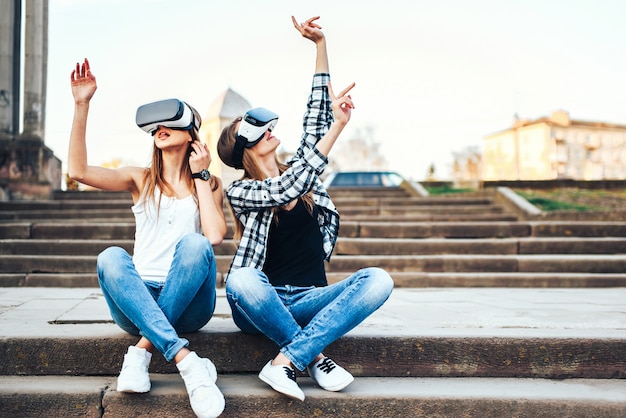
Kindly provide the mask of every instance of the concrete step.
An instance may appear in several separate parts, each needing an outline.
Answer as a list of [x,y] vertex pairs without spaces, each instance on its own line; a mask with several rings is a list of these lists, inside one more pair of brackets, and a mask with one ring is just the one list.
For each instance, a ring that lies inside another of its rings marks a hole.
[[[505,218],[516,218],[513,214],[505,212],[503,208],[494,205],[476,206],[413,206],[401,205],[393,206],[351,206],[347,207],[337,206],[338,210],[343,216],[372,218],[377,216],[387,218],[395,216],[400,216],[406,218],[423,218],[428,219],[432,217],[440,219],[457,219],[462,215],[474,216],[477,220],[481,217],[490,217],[494,219]],[[96,207],[58,208],[52,207],[33,209],[29,208],[12,210],[0,210],[0,221],[17,220],[26,220],[83,219],[97,218],[114,220],[115,219],[134,219],[129,206],[117,207],[106,205],[94,205]],[[94,202],[87,202],[92,206]],[[224,211],[228,213],[228,207]]]
[[100,208],[96,209],[66,209],[62,210],[52,209],[9,211],[0,211],[0,221],[15,220],[28,220],[49,221],[57,219],[66,221],[71,219],[84,220],[100,219],[109,221],[114,220],[134,220],[133,214],[128,208],[122,209],[111,209]]
[[[626,273],[554,273],[514,272],[510,273],[488,272],[469,273],[465,272],[393,272],[393,277],[396,288],[412,288],[487,287],[510,288],[567,288],[626,287]],[[0,273],[0,287],[56,287],[63,288],[86,287],[98,287],[97,274],[93,273]],[[328,272],[327,277],[329,283],[334,283],[347,277],[350,273],[344,272]],[[217,288],[224,287],[224,273],[217,273]]]
[[348,187],[344,188],[334,187],[328,190],[328,191],[333,200],[339,198],[345,197],[386,198],[408,198],[415,197],[414,194],[401,187],[370,188],[366,187],[350,188]]
[[[373,188],[360,187],[358,188],[332,188],[331,193],[333,199],[347,197],[395,198],[393,197],[407,198],[414,197],[414,194],[410,193],[405,189],[401,187]],[[130,194],[127,192],[111,192],[99,190],[79,191],[67,191],[57,190],[53,192],[52,200],[100,200],[119,199],[121,200],[126,199],[130,200]]]
[[427,213],[416,214],[412,213],[398,214],[391,215],[385,214],[362,214],[360,213],[346,214],[341,213],[342,222],[349,221],[382,222],[392,223],[401,222],[513,222],[520,219],[515,215],[507,213],[474,213],[470,214],[460,213],[449,214]]
[[82,210],[105,209],[111,210],[114,209],[125,209],[128,211],[133,204],[132,199],[107,199],[105,200],[36,200],[30,201],[26,200],[4,201],[0,202],[0,213],[5,212],[38,211],[66,210],[69,211]]
[[351,237],[406,238],[427,238],[431,237],[450,238],[499,238],[532,236],[541,237],[626,237],[626,222],[587,222],[583,221],[563,222],[556,221],[536,222],[521,221],[517,222],[403,222],[399,221],[394,223],[384,222],[342,222],[341,226],[342,236]]
[[578,237],[564,238],[489,238],[467,239],[429,238],[422,239],[384,238],[348,238],[340,237],[335,248],[336,254],[345,255],[409,255],[442,254],[626,254],[626,237],[582,238]]
[[[324,416],[385,418],[426,416],[435,418],[452,417],[523,417],[622,418],[626,413],[626,381],[620,380],[572,379],[564,381],[541,379],[519,379],[379,377],[359,378],[343,391],[338,393],[323,391],[308,378],[300,378],[298,382],[305,393],[305,402],[294,401],[275,392],[255,375],[219,375],[217,383],[227,402],[222,417],[301,417]],[[182,379],[176,375],[151,374],[152,388],[148,394],[126,394],[115,391],[116,377],[28,376],[0,377],[0,416],[38,417],[140,417],[149,416],[154,418],[195,417],[191,410]]]
[[[420,377],[480,377],[567,378],[625,378],[626,337],[607,341],[592,333],[574,337],[525,335],[502,337],[468,335],[459,330],[453,335],[434,335],[422,336],[406,330],[407,335],[387,334],[379,336],[356,332],[335,342],[326,350],[334,360],[345,367],[355,376]],[[0,375],[114,375],[119,372],[126,348],[139,339],[124,333],[114,324],[86,323],[78,325],[57,321],[54,331],[58,332],[58,336],[37,336],[6,338],[0,341],[0,346],[5,354]],[[191,347],[201,355],[210,358],[222,373],[250,373],[260,371],[267,361],[277,354],[277,347],[263,336],[253,336],[241,333],[228,321],[219,321],[215,316],[202,331],[184,336],[190,341]],[[157,355],[150,364],[151,371],[159,373],[176,373],[176,368]],[[398,318],[387,318],[395,323]],[[79,331],[88,327],[89,331]]]
[[355,255],[335,256],[327,266],[327,271],[333,272],[348,271],[354,271],[367,266],[378,266],[390,272],[416,271],[433,272],[533,272],[608,273],[626,273],[626,255],[534,255],[465,255],[449,254],[451,255],[393,255],[387,256],[375,255],[371,256]]
[[[478,211],[474,213],[466,213],[460,210],[454,213],[436,212],[415,212],[387,214],[381,214],[379,210],[372,210],[368,212],[364,211],[355,211],[351,213],[342,213],[342,220],[347,221],[410,222],[425,222],[429,221],[444,222],[494,221],[498,222],[514,221],[518,220],[517,216],[511,214],[498,212],[490,213],[483,211]],[[86,210],[47,210],[25,211],[0,211],[0,222],[7,223],[11,221],[50,222],[55,221],[66,222],[71,221],[82,222],[86,221],[99,223],[114,222],[134,222],[134,217],[131,211],[127,209],[88,209]],[[230,217],[227,217],[227,222],[232,223]]]
[[[626,296],[626,289],[518,289],[514,292],[508,289],[396,289],[385,304],[356,328],[326,348],[327,354],[358,377],[450,377],[567,378],[622,379],[626,377],[626,330],[623,325],[623,301]],[[104,376],[118,374],[126,347],[135,343],[138,338],[122,332],[112,321],[100,289],[0,288],[0,352],[4,354],[0,367],[0,375],[79,375]],[[221,374],[257,373],[269,358],[273,358],[279,348],[263,336],[245,334],[239,331],[232,320],[224,289],[218,289],[216,312],[210,322],[198,332],[186,335],[193,350],[213,360]],[[175,367],[158,355],[153,357],[150,367],[152,373],[176,373]]]
[[401,205],[397,206],[357,206],[343,207],[337,206],[341,215],[375,215],[390,216],[394,215],[401,216],[409,215],[413,216],[417,215],[440,214],[438,215],[481,214],[501,214],[505,212],[502,207],[492,205],[478,206],[450,206],[446,205],[436,206],[414,206]]
[[112,192],[100,190],[78,191],[70,191],[56,190],[52,192],[51,200],[100,200],[127,200],[132,202],[132,198],[128,192]]
[[[335,249],[336,255],[417,255],[440,254],[626,254],[626,237],[606,237],[600,238],[572,237],[546,238],[540,237],[458,239],[440,238],[355,238],[339,237]],[[109,246],[120,246],[132,252],[134,241],[130,239],[120,240],[90,239],[0,239],[0,255],[96,255]],[[213,249],[216,255],[234,255],[236,250],[236,241],[227,239]]]
[[[458,254],[438,255],[335,255],[327,266],[327,272],[333,273],[342,272],[353,272],[363,267],[378,266],[390,272],[516,272],[571,273],[626,273],[626,255],[591,255],[587,254],[575,255],[507,255]],[[94,273],[96,264],[96,255],[69,256],[65,255],[0,255],[1,273]],[[216,255],[218,273],[226,273],[233,257],[229,255]]]
[[480,196],[465,197],[459,196],[399,197],[380,197],[376,198],[356,195],[348,197],[341,196],[337,197],[331,194],[331,197],[336,206],[340,207],[361,206],[486,206],[494,204],[494,199],[490,197]]
[[[463,196],[451,196],[417,197],[402,195],[387,197],[383,195],[374,197],[358,193],[348,196],[333,196],[334,203],[342,211],[360,210],[367,211],[376,208],[391,208],[400,211],[402,207],[419,212],[429,212],[445,210],[457,211],[462,208],[467,208],[468,211],[490,211],[493,206],[496,212],[500,212],[504,210],[496,201],[493,194],[485,193],[480,193]],[[20,216],[34,218],[38,212],[45,211],[67,212],[68,213],[92,210],[116,210],[129,209],[133,204],[129,194],[104,193],[83,193],[66,195],[60,195],[50,200],[24,201],[0,201],[0,219],[12,219]],[[228,201],[224,200],[224,210],[228,209]]]
[[[404,196],[398,197],[370,197],[357,195],[353,197],[346,197],[332,198],[337,207],[351,207],[358,206],[365,207],[388,206],[407,206],[424,207],[433,206],[437,207],[450,206],[486,207],[494,204],[493,199],[485,197],[408,197]],[[38,200],[30,201],[26,200],[6,201],[0,201],[0,211],[45,210],[52,210],[95,209],[99,208],[110,209],[128,209],[134,204],[129,194],[123,198],[113,195],[109,197],[104,196],[100,199],[70,199]]]
[[[402,222],[341,221],[340,237],[387,238],[477,238],[540,237],[626,237],[626,222],[586,222],[582,221],[566,222],[547,221],[541,222]],[[134,221],[98,222],[91,220],[65,222],[60,220],[39,222],[22,221],[0,222],[0,238],[5,239],[123,239],[133,239],[135,230]],[[232,237],[232,227],[226,237]]]
[[[134,240],[130,239],[119,240],[85,239],[60,239],[56,240],[46,239],[0,239],[0,254],[5,255],[58,255],[87,256],[97,255],[105,249],[111,246],[119,246],[125,249],[132,254],[134,244]],[[221,244],[213,247],[215,255],[227,255],[234,256],[236,249],[234,241],[230,240],[226,240]]]

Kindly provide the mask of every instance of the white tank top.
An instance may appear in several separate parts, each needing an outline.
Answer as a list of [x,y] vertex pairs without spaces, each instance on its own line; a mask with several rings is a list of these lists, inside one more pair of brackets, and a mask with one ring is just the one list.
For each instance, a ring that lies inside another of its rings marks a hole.
[[160,193],[157,189],[155,193],[155,205],[151,202],[140,201],[131,208],[135,217],[136,227],[133,258],[136,269],[143,280],[149,280],[161,282],[165,281],[173,259],[176,245],[184,235],[191,233],[201,233],[200,217],[197,205],[192,195],[180,200],[172,197],[162,196],[160,204],[160,212],[156,207]]

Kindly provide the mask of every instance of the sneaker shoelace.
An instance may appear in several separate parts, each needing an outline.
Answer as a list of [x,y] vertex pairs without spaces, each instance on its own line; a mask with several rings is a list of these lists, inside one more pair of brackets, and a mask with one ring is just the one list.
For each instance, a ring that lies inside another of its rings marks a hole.
[[288,378],[293,381],[296,382],[296,375],[295,370],[292,369],[292,368],[285,366],[283,366],[283,368]]
[[331,358],[325,357],[316,367],[326,374],[329,374],[336,366],[336,365]]

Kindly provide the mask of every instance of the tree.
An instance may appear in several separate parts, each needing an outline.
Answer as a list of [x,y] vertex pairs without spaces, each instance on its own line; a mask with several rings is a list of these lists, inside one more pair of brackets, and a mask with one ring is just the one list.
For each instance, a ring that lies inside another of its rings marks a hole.
[[427,181],[436,181],[437,179],[435,174],[436,172],[436,168],[434,164],[435,163],[431,163],[427,171],[426,180]]
[[366,171],[387,170],[388,164],[380,150],[380,144],[374,138],[374,128],[370,126],[366,126],[363,130],[358,129],[353,136],[345,141],[338,141],[335,145],[333,151],[333,156],[330,162],[330,168],[334,171]]

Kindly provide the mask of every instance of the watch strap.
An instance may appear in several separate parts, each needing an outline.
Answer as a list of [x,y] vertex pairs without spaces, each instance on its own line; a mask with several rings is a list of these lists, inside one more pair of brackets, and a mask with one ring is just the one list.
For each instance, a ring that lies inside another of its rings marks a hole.
[[210,170],[204,169],[199,172],[191,174],[192,179],[200,179],[205,180],[205,181],[210,179],[211,175],[209,171]]

